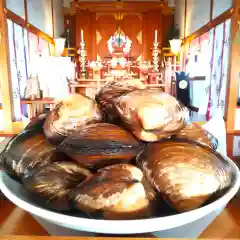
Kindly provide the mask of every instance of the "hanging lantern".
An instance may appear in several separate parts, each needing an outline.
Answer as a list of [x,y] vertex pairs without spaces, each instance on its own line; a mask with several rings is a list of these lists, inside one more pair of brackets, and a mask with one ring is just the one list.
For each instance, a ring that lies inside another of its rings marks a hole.
[[176,55],[179,53],[181,46],[182,40],[180,39],[173,39],[169,41],[170,43],[171,48],[171,52]]
[[55,46],[55,56],[62,56],[62,55],[64,51],[65,43],[66,39],[64,38],[56,38],[55,40],[54,38]]

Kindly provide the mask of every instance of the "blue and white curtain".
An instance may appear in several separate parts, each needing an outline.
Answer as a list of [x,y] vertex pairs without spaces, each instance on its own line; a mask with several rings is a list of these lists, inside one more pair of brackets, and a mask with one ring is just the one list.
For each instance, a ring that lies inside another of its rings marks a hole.
[[18,25],[13,23],[12,21],[8,20],[8,34],[9,44],[10,62],[11,72],[12,88],[12,92],[14,111],[14,120],[17,121],[21,121],[22,119],[22,114],[20,101],[22,96],[24,95],[24,92],[28,76],[27,63],[27,53],[26,51],[27,47],[25,47],[26,42],[24,40],[24,32],[22,28]]
[[50,56],[50,48],[49,43],[40,38],[24,29],[10,20],[7,20],[8,26],[9,51],[10,55],[11,78],[12,82],[12,92],[14,111],[14,121],[22,121],[22,115],[26,113],[26,106],[21,106],[20,102],[23,97],[24,99],[25,90],[29,76],[33,74],[33,76],[38,74],[38,59],[42,56]]
[[225,112],[226,92],[229,64],[229,50],[230,44],[229,46],[230,36],[230,28],[231,20],[227,20],[227,21],[219,25],[211,31],[209,38],[210,38],[210,47],[212,47],[212,56],[210,64],[210,75],[207,79],[206,94],[208,98],[208,106],[206,114],[207,119],[211,118],[218,108],[222,111],[223,117]]
[[229,63],[230,32],[231,20],[229,19],[223,23],[218,25],[207,33],[203,35],[198,39],[185,46],[185,51],[183,55],[183,67],[186,72],[190,73],[190,76],[206,76],[205,86],[205,92],[201,97],[202,101],[201,105],[199,109],[199,114],[206,116],[207,121],[213,116],[217,109],[221,111],[223,116],[225,112],[226,94],[226,88],[228,75]]

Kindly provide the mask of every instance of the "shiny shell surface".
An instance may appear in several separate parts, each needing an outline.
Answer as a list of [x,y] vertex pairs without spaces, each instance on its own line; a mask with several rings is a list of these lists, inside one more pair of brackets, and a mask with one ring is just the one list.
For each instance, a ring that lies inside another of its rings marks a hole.
[[126,163],[132,160],[139,152],[142,148],[143,144],[136,139],[132,134],[125,130],[115,125],[106,123],[99,123],[97,124],[92,124],[88,125],[83,128],[78,132],[71,135],[67,138],[60,144],[59,149],[80,163],[86,166],[99,168],[104,166],[109,165],[120,163]]
[[157,141],[172,135],[178,131],[183,128],[186,114],[185,108],[182,108],[178,102],[175,98],[160,90],[156,89],[143,89],[133,91],[118,98],[114,99],[114,103],[119,115],[124,123],[135,136],[139,139],[148,142],[152,142]]
[[228,164],[220,155],[208,147],[204,147],[193,142],[174,140],[165,140],[161,142],[149,144],[139,156],[137,161],[140,167],[143,171],[146,178],[151,184],[162,196],[172,206],[178,211],[181,212],[189,211],[197,208],[201,206],[215,194],[225,190],[231,185],[231,172]]
[[[152,203],[153,198],[149,198],[144,186],[141,181],[143,177],[141,170],[132,165],[126,164],[120,164],[104,168],[100,170],[94,175],[79,185],[74,193],[76,208],[85,212],[92,216],[97,212],[101,212],[104,219],[130,219],[146,217],[151,215]],[[121,175],[119,178],[119,171]]]
[[57,145],[62,141],[68,136],[75,132],[79,131],[82,127],[90,123],[94,123],[102,121],[102,116],[98,107],[95,101],[89,98],[79,94],[78,94],[73,97],[65,101],[58,104],[48,115],[44,124],[44,132],[46,136],[50,142]]
[[75,187],[87,178],[92,175],[88,170],[81,167],[77,164],[73,162],[63,162],[56,162],[30,172],[24,176],[23,181],[23,185],[37,202],[41,203],[49,208],[54,209],[60,211],[64,211],[72,209],[73,205],[71,201],[71,192],[74,191]]
[[218,145],[218,142],[216,138],[215,138],[209,133],[196,123],[190,123],[192,124],[185,125],[184,128],[179,131],[174,137],[180,139],[186,139],[191,140],[210,147],[214,149],[216,149]]
[[56,161],[56,149],[54,146],[50,145],[42,131],[39,129],[32,129],[28,130],[25,130],[11,140],[4,152],[1,155],[2,160],[3,162],[4,168],[10,175],[19,179],[28,171],[48,164]]

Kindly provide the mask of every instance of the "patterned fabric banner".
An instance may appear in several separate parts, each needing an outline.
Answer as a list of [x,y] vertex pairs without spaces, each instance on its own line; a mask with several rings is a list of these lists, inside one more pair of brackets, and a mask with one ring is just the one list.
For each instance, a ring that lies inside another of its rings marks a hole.
[[32,33],[29,33],[29,54],[30,62],[29,71],[29,75],[36,76],[37,74],[37,64],[39,57],[40,52],[39,49],[38,45],[39,41],[38,42],[38,37]]
[[15,40],[14,38],[15,46],[15,56],[17,65],[18,81],[20,92],[20,97],[23,98],[28,76],[27,75],[27,66],[25,49],[24,42],[24,37],[23,32],[24,34],[22,27],[18,26],[19,25],[14,24],[14,32]]
[[223,54],[222,59],[222,63],[221,72],[222,70],[221,79],[222,77],[221,81],[219,99],[218,104],[221,109],[223,114],[225,113],[226,94],[227,84],[228,75],[229,71],[229,62],[230,44],[230,35],[231,21],[230,19],[225,22],[224,33],[224,46],[222,50],[223,51],[222,54]]
[[11,78],[12,84],[12,93],[14,113],[14,121],[22,121],[22,115],[26,115],[26,107],[21,106],[20,102],[21,98],[24,98],[26,88],[29,77],[39,75],[40,70],[41,70],[39,65],[41,56],[43,58],[50,56],[50,52],[49,43],[24,29],[10,20],[7,20],[8,26],[9,53],[10,57]]
[[223,115],[224,115],[226,98],[226,91],[227,77],[229,65],[229,49],[230,29],[231,21],[230,19],[225,22],[216,26],[216,28],[212,29],[207,33],[201,36],[185,46],[183,66],[186,72],[190,74],[190,76],[206,76],[205,86],[205,90],[204,94],[200,93],[202,100],[201,105],[199,109],[199,115],[204,115],[208,121],[219,108],[221,109]]
[[226,88],[229,64],[229,48],[230,30],[230,26],[231,22],[229,20],[219,25],[215,29],[215,41],[213,50],[212,69],[211,76],[211,80],[209,83],[209,90],[210,88],[209,97],[209,104],[207,114],[207,118],[210,119],[213,115],[215,111],[219,108],[221,109],[223,116],[225,112],[226,92]]
[[49,53],[49,49],[48,42],[47,42],[44,40],[40,38],[39,41],[39,49],[41,53],[41,56],[45,57],[50,55]]
[[8,27],[8,31],[9,47],[10,63],[11,71],[12,91],[13,104],[14,112],[14,120],[17,121],[21,121],[22,117],[21,116],[20,95],[20,88],[19,83],[21,79],[20,72],[18,71],[17,64],[15,42],[15,29],[14,31],[15,25],[12,21],[8,20],[7,19]]

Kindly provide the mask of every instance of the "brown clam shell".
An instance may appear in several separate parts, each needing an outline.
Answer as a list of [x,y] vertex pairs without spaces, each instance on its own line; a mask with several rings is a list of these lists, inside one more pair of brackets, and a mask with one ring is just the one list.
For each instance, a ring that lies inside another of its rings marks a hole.
[[53,144],[58,144],[62,141],[68,136],[75,132],[78,132],[80,128],[90,123],[94,123],[102,121],[102,116],[95,101],[85,96],[77,94],[68,99],[58,104],[55,109],[52,110],[48,115],[44,124],[44,132],[48,140]]
[[230,166],[228,164],[220,155],[209,148],[189,141],[170,140],[149,144],[139,156],[137,161],[140,167],[143,171],[146,178],[151,184],[162,196],[166,201],[178,211],[181,212],[189,211],[197,208],[201,206],[214,195],[225,190],[230,186],[232,177]]
[[118,98],[114,99],[116,108],[120,117],[125,124],[134,135],[139,139],[144,141],[151,142],[158,141],[162,139],[170,136],[177,132],[183,128],[186,114],[186,109],[182,108],[176,99],[170,95],[157,89],[144,89],[142,90],[136,90],[124,95]]
[[108,166],[98,170],[98,173],[100,173],[101,177],[105,179],[113,179],[131,181],[135,181],[133,180],[139,181],[141,182],[143,178],[143,174],[141,170],[139,168],[135,167],[132,166],[134,165],[128,164],[116,164],[118,165],[114,165]]
[[192,123],[187,125],[186,126],[174,135],[174,138],[182,139],[186,139],[194,141],[209,147],[216,149],[218,144],[217,143],[217,139],[210,134],[210,133],[205,130],[199,125],[196,123]]
[[98,103],[100,106],[101,110],[104,114],[105,115],[107,120],[111,123],[115,123],[119,117],[117,112],[113,103],[113,99],[120,96],[128,93],[134,90],[136,90],[143,87],[141,85],[134,83],[132,85],[130,81],[114,81],[104,86],[96,96],[95,98]]
[[[96,212],[101,213],[104,219],[131,219],[147,217],[151,216],[153,209],[153,202],[155,195],[151,198],[148,198],[148,194],[141,182],[143,177],[141,170],[132,165],[118,164],[120,165],[114,165],[100,170],[90,178],[81,183],[73,193],[76,207],[77,208],[91,216],[95,216]],[[118,174],[118,169],[122,173]],[[140,181],[136,180],[137,177]],[[150,189],[153,193],[154,190]]]
[[23,184],[25,188],[39,203],[41,202],[49,208],[59,211],[66,211],[72,209],[73,207],[71,200],[71,193],[76,186],[87,178],[91,176],[91,174],[88,170],[81,167],[77,164],[73,162],[66,162],[56,162],[43,167],[29,173],[24,176],[23,180]]
[[46,118],[47,117],[47,113],[42,113],[44,114],[40,114],[32,119],[27,125],[24,130],[35,129],[42,129]]
[[56,161],[57,157],[56,148],[49,144],[42,131],[38,129],[28,129],[30,130],[25,130],[11,140],[4,151],[1,155],[2,160],[5,171],[11,176],[20,179],[28,171],[33,169],[38,168],[53,162]]
[[97,124],[91,124],[84,127],[78,132],[69,136],[60,144],[59,149],[64,152],[73,159],[85,166],[93,168],[99,168],[108,165],[116,164],[121,163],[127,163],[131,161],[139,152],[142,148],[143,144],[138,141],[132,134],[121,128],[115,125],[106,123],[99,123]]

